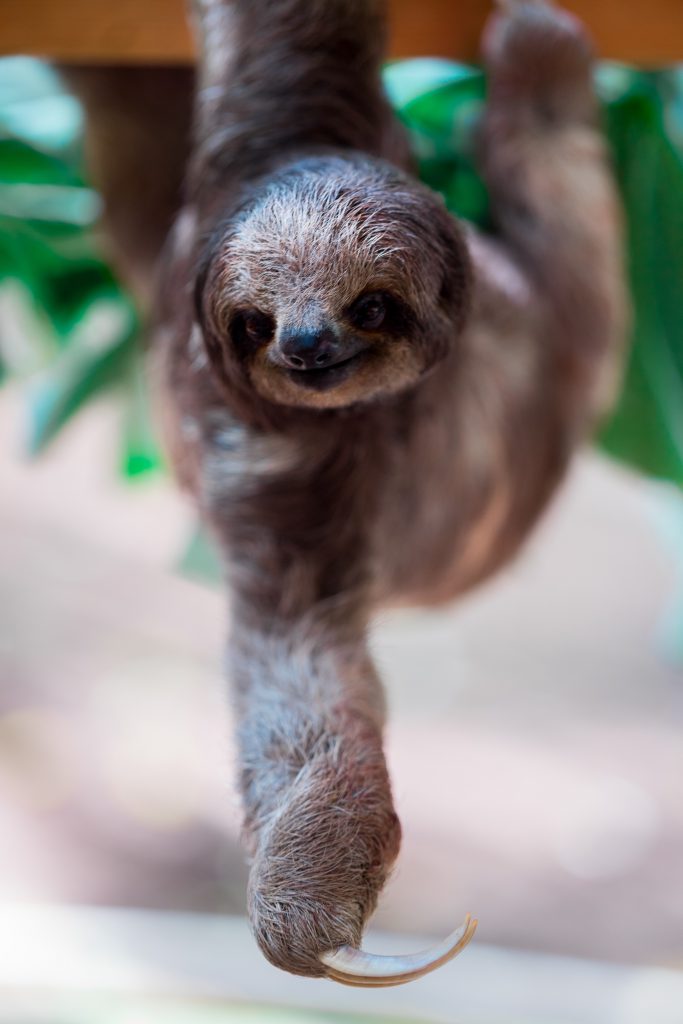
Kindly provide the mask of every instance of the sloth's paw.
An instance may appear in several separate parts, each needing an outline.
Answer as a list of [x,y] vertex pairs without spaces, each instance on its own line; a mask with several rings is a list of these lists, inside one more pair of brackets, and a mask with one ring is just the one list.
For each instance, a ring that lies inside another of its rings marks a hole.
[[592,91],[591,72],[594,54],[592,41],[581,21],[571,14],[547,3],[530,0],[508,0],[500,5],[501,10],[490,18],[482,42],[483,57],[490,73],[492,92],[500,96],[530,101],[548,115],[570,113],[576,108],[582,109]]
[[344,945],[359,946],[364,923],[372,912],[399,848],[401,828],[393,808],[383,755],[379,749],[366,763],[334,763],[327,759],[306,766],[286,797],[286,801],[260,837],[249,880],[248,903],[252,928],[261,950],[271,963],[289,972],[317,977],[326,974],[319,955]]

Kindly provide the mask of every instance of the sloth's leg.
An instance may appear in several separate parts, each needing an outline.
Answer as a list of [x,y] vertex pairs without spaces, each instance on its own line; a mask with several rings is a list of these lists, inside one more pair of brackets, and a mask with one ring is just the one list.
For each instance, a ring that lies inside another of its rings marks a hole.
[[134,291],[146,310],[151,302],[157,263],[164,242],[182,200],[182,184],[189,148],[194,69],[182,67],[64,66],[58,68],[67,85],[83,105],[86,121],[85,147],[88,172],[104,200],[103,223],[106,234],[105,243],[118,271]]
[[598,109],[593,87],[593,51],[585,29],[574,17],[545,3],[508,0],[490,22],[483,46],[489,73],[489,93],[482,134],[481,167],[491,193],[495,221],[511,259],[528,277],[533,302],[547,328],[548,355],[554,354],[565,385],[560,400],[567,402],[567,416],[576,416],[578,424],[605,403],[625,326],[621,217],[606,146],[598,125]]

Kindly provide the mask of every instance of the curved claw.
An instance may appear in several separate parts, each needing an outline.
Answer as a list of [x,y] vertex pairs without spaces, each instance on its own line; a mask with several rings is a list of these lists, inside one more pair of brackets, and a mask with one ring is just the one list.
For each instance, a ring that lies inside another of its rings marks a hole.
[[348,946],[342,946],[337,950],[322,954],[320,959],[327,969],[326,976],[342,984],[359,987],[385,987],[408,983],[435,970],[455,957],[471,940],[478,923],[468,913],[462,926],[449,935],[442,943],[418,953],[403,955],[376,955]]

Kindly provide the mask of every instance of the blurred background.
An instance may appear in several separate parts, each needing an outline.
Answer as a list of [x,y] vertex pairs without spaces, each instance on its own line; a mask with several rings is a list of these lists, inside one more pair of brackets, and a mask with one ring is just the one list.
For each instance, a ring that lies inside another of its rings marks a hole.
[[[380,620],[373,640],[389,693],[388,755],[405,836],[398,868],[382,900],[367,946],[407,951],[448,933],[469,909],[481,920],[475,943],[454,964],[408,988],[368,993],[282,975],[263,962],[244,924],[246,869],[239,843],[239,811],[232,782],[231,722],[220,663],[229,614],[212,550],[163,468],[149,414],[138,316],[106,260],[97,225],[102,206],[83,169],[81,111],[50,66],[28,57],[0,58],[0,525],[0,1022],[245,1022],[260,1024],[406,1020],[474,1024],[683,1024],[683,374],[683,67],[648,72],[605,62],[596,76],[629,224],[629,261],[635,308],[633,343],[620,402],[594,447],[580,455],[561,493],[519,561],[453,610],[391,613]],[[384,73],[388,94],[410,131],[421,174],[458,214],[487,225],[487,196],[473,166],[472,136],[485,91],[480,71],[451,61],[420,59],[392,63]]]

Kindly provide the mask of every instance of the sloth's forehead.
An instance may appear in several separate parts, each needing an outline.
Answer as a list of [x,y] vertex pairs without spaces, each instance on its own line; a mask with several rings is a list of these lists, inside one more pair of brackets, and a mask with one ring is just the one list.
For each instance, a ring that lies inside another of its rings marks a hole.
[[352,211],[342,204],[322,206],[311,202],[287,202],[280,200],[264,204],[242,220],[230,240],[226,261],[231,265],[236,285],[253,293],[268,292],[282,296],[287,293],[313,293],[326,295],[337,303],[350,302],[365,288],[382,286],[403,292],[410,289],[415,276],[416,254],[410,238],[378,211]]
[[314,264],[324,258],[375,262],[385,260],[393,254],[398,258],[409,245],[409,239],[397,223],[382,215],[382,210],[352,211],[341,205],[316,206],[311,202],[288,202],[270,202],[255,210],[239,224],[232,240],[233,248],[262,259],[275,258],[284,260],[286,265]]

